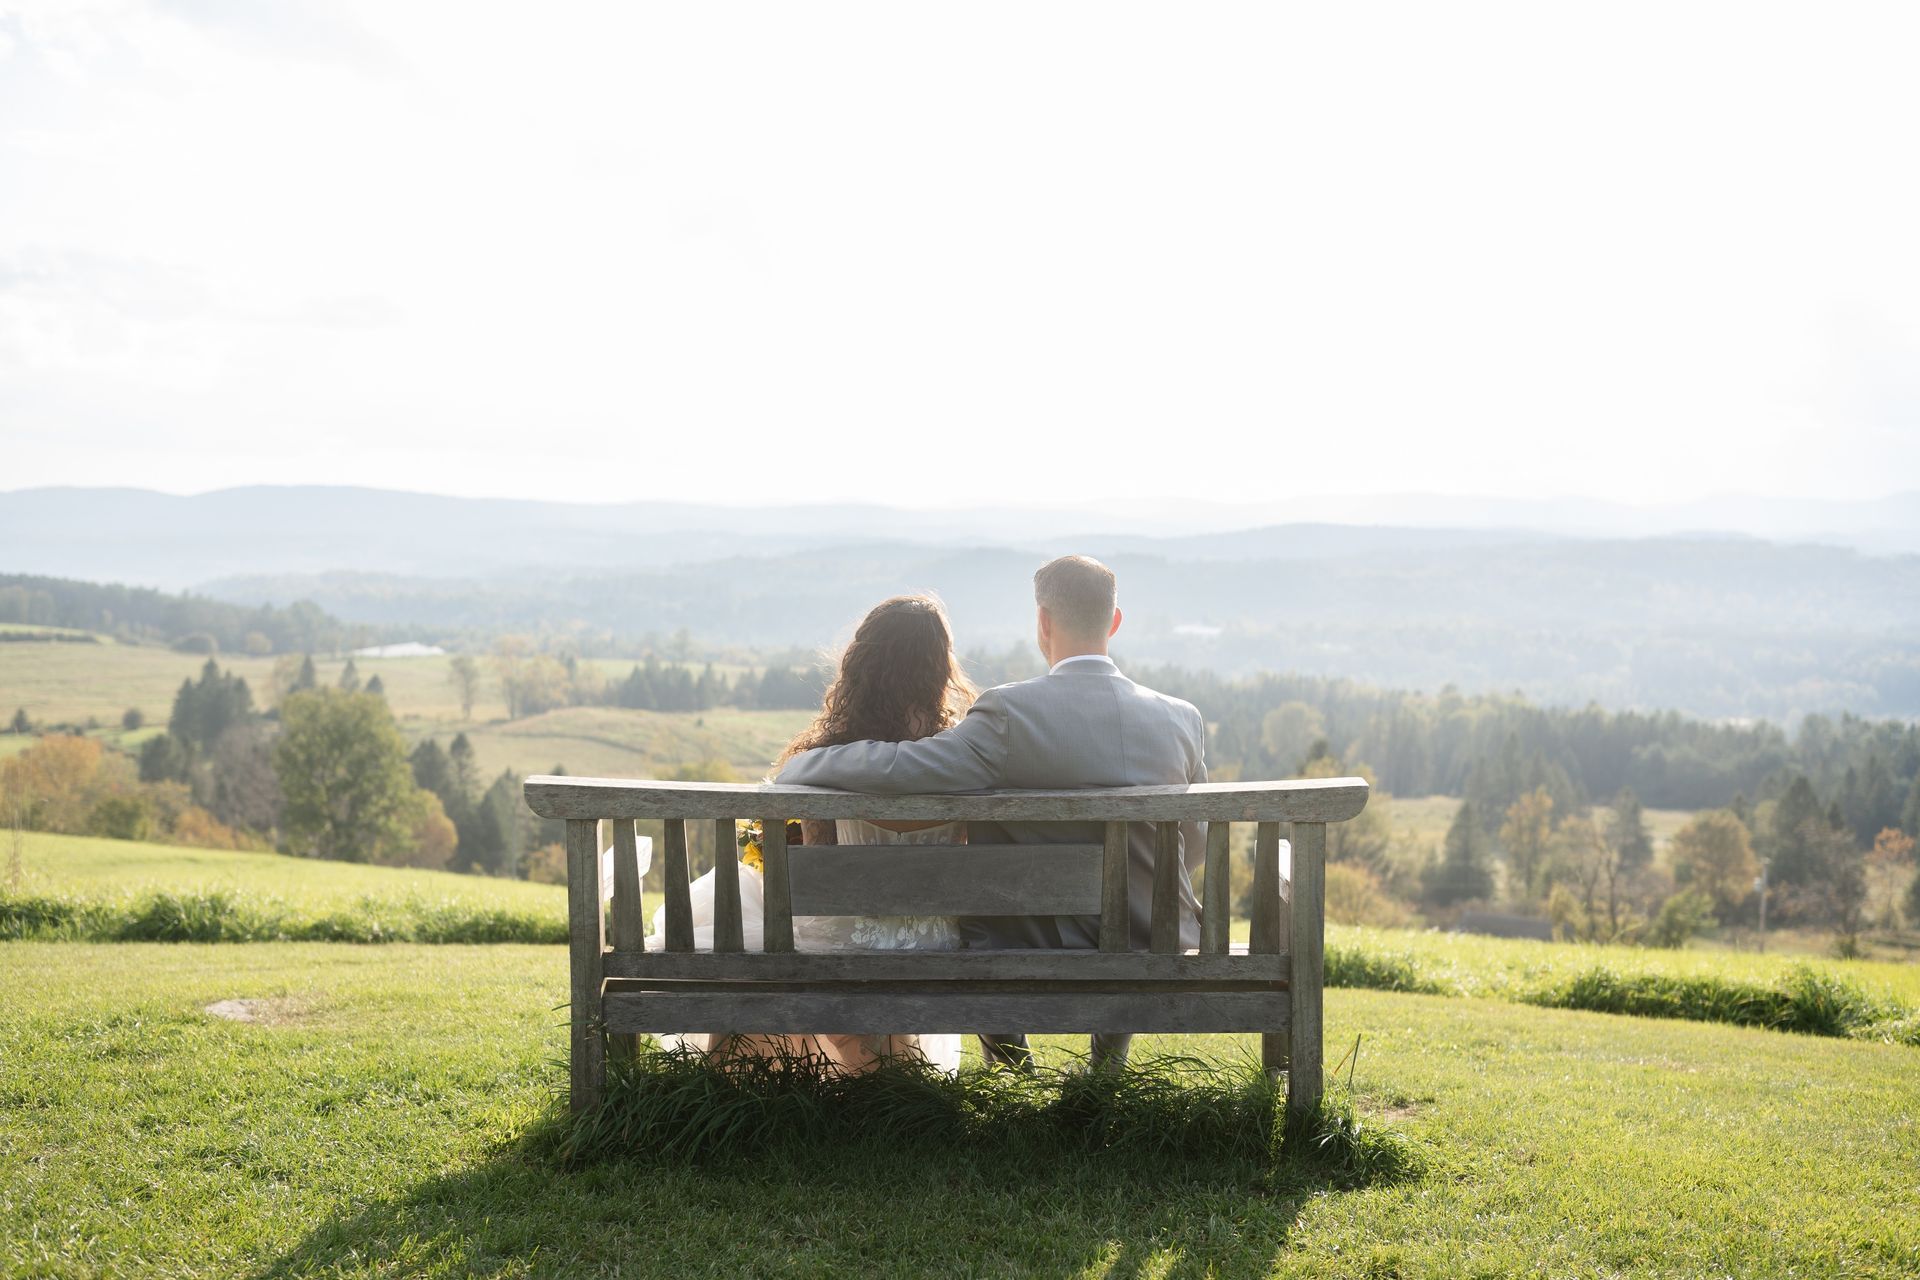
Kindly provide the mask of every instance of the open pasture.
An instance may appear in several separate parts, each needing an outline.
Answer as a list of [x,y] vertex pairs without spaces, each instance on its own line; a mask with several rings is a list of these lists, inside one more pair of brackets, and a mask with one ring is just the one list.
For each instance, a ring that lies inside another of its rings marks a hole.
[[[436,736],[443,744],[463,730],[474,744],[479,765],[488,777],[508,768],[519,774],[542,773],[561,763],[572,773],[635,776],[665,773],[692,762],[722,761],[742,778],[759,778],[780,749],[810,719],[807,711],[761,711],[724,707],[702,712],[656,712],[605,707],[569,707],[512,722],[484,657],[481,696],[466,720],[448,678],[449,657],[354,659],[361,680],[379,676],[400,728],[412,740]],[[180,683],[197,677],[207,658],[151,646],[16,642],[0,646],[0,718],[22,706],[36,724],[100,724],[98,735],[130,750],[165,725]],[[220,655],[219,664],[248,680],[258,706],[268,704],[276,658]],[[635,663],[629,659],[584,660],[611,681],[623,678]],[[346,660],[315,658],[317,679],[325,685],[337,682]],[[128,708],[140,709],[149,727],[131,736],[120,731],[121,716]],[[31,739],[0,733],[0,752],[24,747]]]
[[[1392,1125],[1422,1145],[1427,1170],[1412,1181],[1350,1188],[1256,1182],[1190,1170],[1159,1177],[1076,1157],[1048,1178],[1014,1180],[962,1155],[857,1150],[693,1170],[634,1163],[556,1172],[525,1139],[557,1112],[552,1065],[564,1034],[565,955],[560,947],[117,946],[12,942],[0,955],[0,1273],[55,1276],[340,1275],[1050,1275],[1085,1276],[1673,1275],[1907,1275],[1920,1265],[1920,1054],[1897,1047],[1377,992],[1329,993],[1330,1057],[1360,1044],[1350,1075],[1363,1123]],[[1227,1037],[1142,1045],[1225,1058],[1248,1048]]]
[[23,892],[101,898],[157,891],[183,893],[225,890],[244,896],[274,895],[316,910],[334,909],[370,898],[422,897],[455,900],[473,905],[552,912],[556,921],[565,919],[564,889],[560,886],[453,873],[302,858],[267,852],[236,852],[46,833],[25,833],[22,846]]

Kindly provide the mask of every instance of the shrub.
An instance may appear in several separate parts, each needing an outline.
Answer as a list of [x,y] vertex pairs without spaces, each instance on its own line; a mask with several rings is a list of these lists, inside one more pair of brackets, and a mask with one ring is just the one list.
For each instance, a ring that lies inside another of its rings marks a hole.
[[174,818],[169,836],[174,843],[194,847],[221,850],[256,850],[265,848],[264,842],[236,830],[218,821],[207,810],[190,804]]
[[122,941],[203,942],[256,941],[274,937],[272,923],[244,906],[229,892],[222,890],[192,892],[155,892],[142,899],[121,917],[114,939]]
[[96,802],[90,811],[86,825],[89,834],[120,840],[145,840],[152,830],[152,817],[150,808],[141,797],[123,795],[106,797]]
[[0,893],[0,940],[18,940],[36,937],[57,936],[72,929],[77,922],[79,913],[72,902],[50,897]]
[[1444,983],[1421,975],[1412,956],[1404,954],[1388,954],[1369,952],[1354,948],[1333,946],[1326,949],[1324,960],[1324,983],[1328,986],[1430,994],[1452,994]]
[[1643,938],[1646,945],[1667,948],[1682,948],[1691,938],[1707,929],[1714,921],[1713,900],[1697,889],[1689,889],[1666,898]]
[[1397,927],[1405,925],[1410,919],[1409,909],[1389,894],[1379,877],[1367,868],[1353,863],[1329,863],[1325,868],[1326,917],[1328,922],[1379,927]]
[[1713,975],[1621,974],[1600,966],[1522,996],[1525,1002],[1543,1006],[1642,1016],[1718,1022],[1827,1036],[1845,1036],[1903,1012],[1873,999],[1849,983],[1801,965],[1772,985],[1738,981]]

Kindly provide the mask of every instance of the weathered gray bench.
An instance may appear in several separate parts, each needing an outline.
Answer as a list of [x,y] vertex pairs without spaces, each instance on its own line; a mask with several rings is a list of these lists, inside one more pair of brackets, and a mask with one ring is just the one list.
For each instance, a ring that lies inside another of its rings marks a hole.
[[[1317,1107],[1321,1088],[1325,825],[1357,816],[1367,802],[1368,784],[1355,778],[1067,791],[1015,791],[961,795],[871,796],[815,788],[536,776],[525,783],[527,804],[542,817],[566,819],[571,951],[571,1104],[576,1111],[597,1107],[604,1089],[607,1037],[671,1031],[894,1033],[973,1031],[1260,1032],[1266,1068],[1288,1071],[1288,1107],[1297,1114]],[[1098,915],[1098,950],[797,953],[791,924],[794,915]],[[1085,845],[788,846],[783,819],[1102,823],[1104,841]],[[1209,822],[1199,951],[1178,951],[1178,823]],[[1149,953],[1128,950],[1127,824],[1153,823],[1157,834]],[[633,820],[664,820],[665,950],[646,950]],[[689,894],[688,823],[713,822],[718,843],[713,950],[696,952]],[[765,819],[763,950],[745,950],[733,823]],[[1249,945],[1229,945],[1231,823],[1257,823]],[[611,819],[615,850],[611,911],[603,910],[598,822]],[[1289,910],[1279,887],[1281,824],[1291,824],[1292,874]]]

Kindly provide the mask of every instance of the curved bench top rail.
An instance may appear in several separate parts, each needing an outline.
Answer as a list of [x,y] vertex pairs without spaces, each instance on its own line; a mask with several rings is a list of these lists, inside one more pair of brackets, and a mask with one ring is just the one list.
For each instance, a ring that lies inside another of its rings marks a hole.
[[950,795],[874,795],[800,786],[538,776],[527,778],[524,789],[528,806],[541,817],[568,819],[711,819],[761,817],[919,821],[1145,821],[1339,822],[1355,817],[1366,805],[1369,785],[1361,778],[1312,779],[1071,790],[1019,790]]

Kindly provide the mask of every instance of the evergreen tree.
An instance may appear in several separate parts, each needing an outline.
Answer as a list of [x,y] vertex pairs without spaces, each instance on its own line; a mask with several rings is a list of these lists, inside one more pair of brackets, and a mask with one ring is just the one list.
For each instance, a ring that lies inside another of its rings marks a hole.
[[1423,876],[1424,895],[1431,904],[1442,907],[1464,902],[1491,898],[1493,890],[1493,877],[1487,854],[1485,835],[1471,802],[1462,802],[1447,833],[1441,858],[1427,868]]
[[1813,870],[1805,836],[1810,824],[1824,822],[1824,816],[1810,781],[1803,775],[1796,775],[1775,806],[1762,851],[1774,884],[1801,884],[1811,875]]
[[317,673],[312,655],[309,653],[304,655],[298,674],[288,691],[289,694],[314,690],[317,686]]
[[521,817],[520,780],[509,770],[503,772],[487,789],[476,806],[468,830],[460,833],[458,856],[465,868],[503,877],[517,876],[523,861],[524,835]]
[[442,800],[443,805],[455,794],[457,785],[451,761],[446,751],[441,748],[435,739],[428,738],[420,741],[408,758],[416,786],[432,793]]
[[342,691],[348,693],[360,692],[361,683],[354,660],[350,655],[339,677],[338,688]]
[[209,659],[203,667],[199,681],[185,680],[176,694],[167,731],[192,753],[206,753],[228,728],[249,722],[254,715],[251,693],[244,679],[221,671],[215,660]]
[[365,687],[365,692],[384,698],[385,694],[384,682],[378,673],[370,678]]
[[447,753],[457,793],[463,801],[471,802],[478,787],[477,763],[474,750],[465,732],[457,733],[450,744]]
[[1920,841],[1920,775],[1916,775],[1908,794],[1902,813],[1900,827],[1909,835]]
[[10,724],[10,731],[17,735],[25,735],[31,733],[32,729],[31,722],[25,709],[22,707],[17,709],[15,715]]
[[1618,851],[1623,867],[1630,872],[1646,866],[1652,861],[1653,847],[1641,805],[1631,788],[1623,788],[1616,798],[1608,818],[1607,835]]
[[143,743],[139,756],[139,777],[142,782],[186,781],[189,776],[192,762],[190,754],[172,734],[162,734]]
[[1748,831],[1750,838],[1754,833],[1754,814],[1750,803],[1743,792],[1736,792],[1727,810],[1734,815]]

